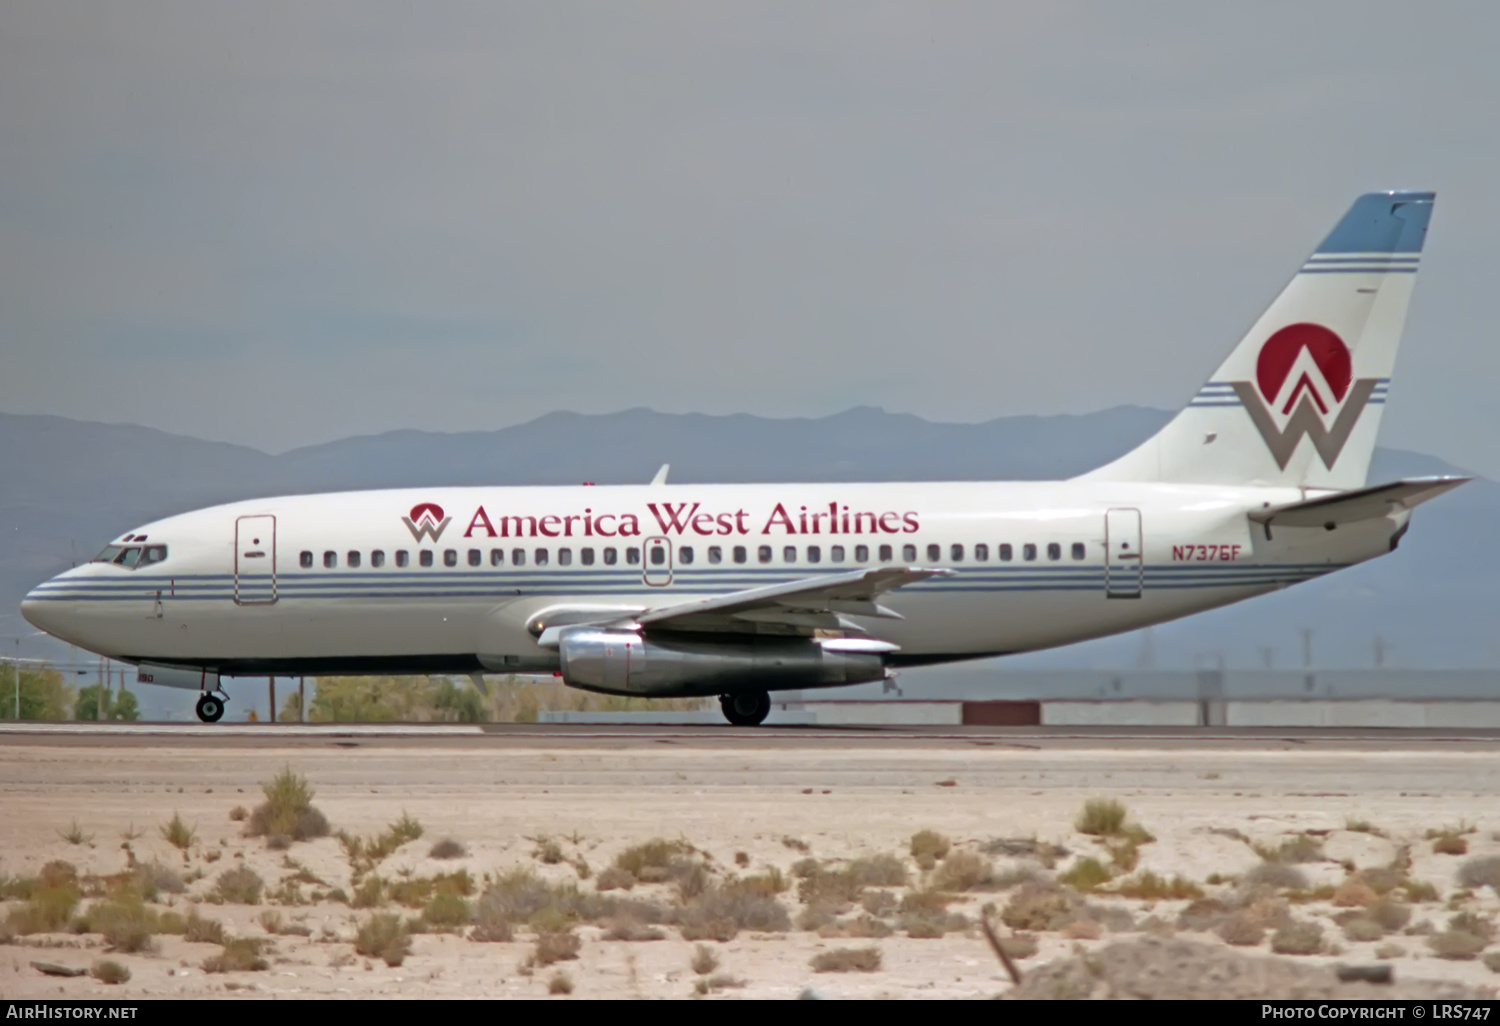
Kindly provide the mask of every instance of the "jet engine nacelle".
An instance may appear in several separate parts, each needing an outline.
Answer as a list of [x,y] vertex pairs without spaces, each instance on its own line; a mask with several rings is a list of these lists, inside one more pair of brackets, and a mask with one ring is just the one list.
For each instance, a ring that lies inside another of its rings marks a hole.
[[582,689],[615,694],[666,697],[721,695],[745,691],[768,691],[848,685],[884,679],[887,671],[878,651],[827,651],[815,639],[753,636],[737,641],[647,637],[633,631],[578,627],[563,632],[558,642],[563,682]]

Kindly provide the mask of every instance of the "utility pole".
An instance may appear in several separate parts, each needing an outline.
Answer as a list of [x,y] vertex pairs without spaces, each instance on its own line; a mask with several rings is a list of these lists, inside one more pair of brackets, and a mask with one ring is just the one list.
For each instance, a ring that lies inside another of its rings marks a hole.
[[105,679],[106,669],[106,663],[105,658],[101,656],[99,664],[99,684],[97,710],[97,720],[102,722],[104,719],[104,696],[106,689]]
[[275,689],[275,676],[268,677],[269,687],[270,715],[269,719],[272,724],[277,723],[277,713]]
[[305,689],[305,677],[299,677],[298,694],[298,705],[299,723],[306,723]]
[[1313,630],[1309,628],[1302,628],[1301,633],[1303,645],[1304,677],[1305,691],[1312,692],[1315,688],[1315,682],[1312,670],[1313,662],[1313,652],[1312,648]]

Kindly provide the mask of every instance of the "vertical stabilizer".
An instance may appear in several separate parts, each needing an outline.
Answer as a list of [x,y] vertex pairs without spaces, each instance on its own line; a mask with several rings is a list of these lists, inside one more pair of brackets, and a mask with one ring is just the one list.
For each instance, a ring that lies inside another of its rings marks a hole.
[[1156,435],[1117,461],[1086,475],[1084,479],[1278,486],[1342,489],[1364,485],[1435,197],[1432,192],[1386,192],[1362,195],[1185,409]]

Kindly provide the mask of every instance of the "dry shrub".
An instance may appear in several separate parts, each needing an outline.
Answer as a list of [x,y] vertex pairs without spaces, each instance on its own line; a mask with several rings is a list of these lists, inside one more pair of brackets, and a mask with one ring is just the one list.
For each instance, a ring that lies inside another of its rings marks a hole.
[[408,926],[399,915],[392,913],[375,913],[358,926],[355,943],[355,952],[366,957],[379,957],[390,967],[400,966],[411,951],[411,939]]
[[810,846],[803,840],[789,836],[783,836],[782,840],[782,844],[789,849],[801,853],[806,853],[810,850]]
[[737,890],[732,882],[723,886],[709,887],[680,910],[678,918],[682,936],[689,940],[712,939],[722,941],[731,940],[738,930],[781,933],[792,929],[791,917],[786,907],[777,898],[761,895],[752,890]]
[[1379,895],[1383,895],[1402,885],[1405,876],[1404,872],[1392,867],[1375,867],[1360,870],[1357,877]]
[[1082,834],[1101,836],[1117,836],[1124,833],[1128,813],[1126,807],[1120,802],[1113,799],[1097,798],[1088,800],[1075,822],[1075,829]]
[[438,860],[447,860],[466,857],[468,853],[464,845],[453,838],[444,838],[433,845],[429,853],[430,858]]
[[836,912],[842,912],[862,898],[866,885],[846,870],[828,871],[819,866],[816,870],[799,881],[797,891],[798,900],[806,905],[823,907]]
[[895,911],[897,906],[897,900],[893,892],[882,890],[872,890],[865,893],[861,900],[861,905],[866,912],[875,916],[883,916],[888,915]]
[[385,883],[385,892],[388,899],[413,908],[423,907],[438,895],[471,896],[475,891],[475,881],[466,868],[432,877],[419,877]]
[[1359,915],[1343,923],[1344,936],[1352,942],[1371,942],[1381,940],[1385,935],[1385,929],[1374,919],[1364,915]]
[[197,943],[211,943],[223,945],[225,941],[224,929],[220,921],[202,917],[194,906],[189,911],[184,923],[183,935],[185,940]]
[[108,984],[122,984],[131,980],[131,974],[128,968],[118,962],[111,960],[101,960],[95,962],[91,969],[91,975],[102,982]]
[[1111,871],[1094,857],[1083,857],[1075,861],[1074,865],[1058,877],[1058,882],[1080,891],[1092,891],[1111,879]]
[[196,839],[195,830],[187,825],[178,812],[174,812],[173,819],[160,828],[163,838],[175,847],[185,852],[192,846]]
[[952,912],[942,908],[916,909],[904,912],[897,919],[896,928],[903,931],[910,937],[916,939],[932,939],[939,938],[950,932],[958,932],[966,930],[970,924],[968,919],[961,914]]
[[1345,881],[1336,888],[1332,897],[1333,904],[1342,908],[1358,908],[1366,906],[1376,900],[1377,896],[1374,890],[1356,876]]
[[725,974],[716,974],[709,977],[699,979],[695,981],[694,992],[699,995],[706,995],[714,991],[729,988],[742,988],[747,985],[744,979]]
[[1439,900],[1440,895],[1435,886],[1428,881],[1407,877],[1402,880],[1401,887],[1409,901],[1418,903],[1435,901]]
[[561,844],[555,839],[548,837],[538,839],[537,846],[533,852],[533,857],[544,864],[553,865],[561,863],[565,857]]
[[1230,909],[1224,902],[1216,898],[1206,897],[1191,901],[1179,914],[1176,925],[1179,929],[1193,931],[1204,931],[1212,929],[1229,914]]
[[1398,930],[1406,926],[1412,915],[1410,906],[1387,895],[1373,901],[1366,908],[1366,914],[1388,931]]
[[1366,820],[1354,818],[1347,818],[1344,829],[1353,832],[1359,832],[1381,837],[1386,837],[1385,832]]
[[79,924],[88,932],[100,933],[111,950],[126,953],[137,953],[154,949],[153,934],[157,916],[133,895],[110,901],[95,902]]
[[171,869],[154,861],[150,863],[141,863],[136,866],[134,872],[135,882],[144,898],[149,901],[154,901],[162,894],[180,894],[186,892],[186,884],[180,875]]
[[203,962],[201,967],[205,973],[220,973],[244,971],[263,971],[269,968],[268,962],[261,954],[262,940],[249,938],[236,938],[225,941],[220,953],[210,957]]
[[247,809],[242,805],[236,805],[229,813],[230,820],[236,822],[242,822],[246,820],[249,814]]
[[550,965],[559,961],[576,959],[582,947],[582,940],[571,931],[541,932],[537,938],[532,958],[534,965]]
[[795,925],[798,930],[810,932],[819,932],[832,927],[836,919],[835,914],[827,908],[819,905],[813,905],[805,908],[796,916]]
[[1457,878],[1462,886],[1473,889],[1489,886],[1500,895],[1500,854],[1468,859],[1460,868]]
[[1462,911],[1451,917],[1448,924],[1450,929],[1469,933],[1482,938],[1488,942],[1493,940],[1495,936],[1495,925],[1489,920],[1472,911]]
[[1111,890],[1121,896],[1145,900],[1174,900],[1203,898],[1203,891],[1197,884],[1180,876],[1175,876],[1169,880],[1151,872],[1147,871],[1118,882]]
[[636,878],[630,871],[616,866],[610,866],[599,873],[595,883],[596,889],[601,892],[605,892],[618,889],[629,890],[635,886]]
[[723,885],[741,893],[753,894],[763,897],[769,897],[782,893],[788,889],[788,882],[779,869],[772,867],[764,872],[731,879]]
[[694,972],[699,975],[709,975],[720,966],[720,959],[713,949],[703,944],[698,944],[695,948],[693,957],[690,964]]
[[473,909],[470,903],[458,894],[440,892],[429,901],[422,913],[422,920],[427,926],[442,929],[456,929],[471,922],[473,918]]
[[1277,954],[1306,955],[1315,954],[1322,950],[1323,942],[1322,938],[1323,932],[1321,925],[1312,922],[1298,921],[1282,926],[1273,933],[1271,940],[1271,950]]
[[702,864],[695,857],[696,849],[684,840],[670,840],[656,838],[642,844],[631,847],[618,854],[613,862],[614,866],[629,873],[637,882],[652,883],[675,881]]
[[1465,855],[1468,851],[1468,843],[1466,838],[1457,834],[1447,833],[1439,835],[1433,842],[1432,849],[1435,854],[1458,855]]
[[932,876],[931,885],[938,890],[954,892],[965,892],[987,885],[992,877],[993,868],[988,859],[972,852],[961,851],[950,853],[937,867]]
[[879,939],[890,936],[895,932],[893,927],[882,920],[867,915],[863,915],[842,926],[838,931],[838,935],[852,939]]
[[566,972],[560,971],[552,976],[548,984],[548,993],[554,995],[562,995],[571,994],[574,989],[574,982]]
[[1225,918],[1214,927],[1214,932],[1228,944],[1236,946],[1256,946],[1265,938],[1265,926],[1242,913],[1236,913]]
[[514,939],[514,928],[510,922],[496,906],[481,899],[476,908],[473,916],[475,925],[468,938],[480,942],[489,942],[508,943]]
[[1500,972],[1500,952],[1492,952],[1482,956],[1482,961],[1485,966],[1493,972]]
[[875,972],[881,968],[881,953],[878,948],[871,946],[857,949],[848,948],[834,949],[816,954],[809,963],[815,972]]
[[1262,886],[1278,890],[1287,889],[1301,890],[1307,888],[1308,880],[1305,874],[1294,867],[1277,862],[1266,861],[1252,868],[1243,878],[1243,883],[1248,886]]
[[259,904],[264,884],[263,879],[245,864],[220,873],[208,900],[218,903],[241,904],[252,905]]
[[252,837],[262,836],[300,841],[327,836],[331,830],[325,816],[310,803],[315,793],[304,777],[294,772],[287,766],[272,779],[261,784],[265,799],[250,815],[245,834]]
[[1030,883],[1017,887],[1001,913],[1001,920],[1012,929],[1032,931],[1059,929],[1078,916],[1084,909],[1083,900],[1075,892],[1040,883]]
[[925,829],[914,834],[910,841],[910,853],[920,868],[924,870],[931,870],[939,860],[947,856],[951,848],[951,842],[946,836],[930,829]]
[[908,879],[908,873],[905,865],[899,857],[890,853],[880,853],[875,855],[857,858],[849,863],[845,871],[849,876],[864,886],[904,886]]
[[281,933],[284,923],[281,913],[274,909],[266,909],[257,917],[257,921],[268,934],[276,935]]
[[1487,945],[1488,941],[1484,938],[1463,930],[1451,929],[1428,938],[1428,944],[1439,958],[1454,960],[1473,960]]

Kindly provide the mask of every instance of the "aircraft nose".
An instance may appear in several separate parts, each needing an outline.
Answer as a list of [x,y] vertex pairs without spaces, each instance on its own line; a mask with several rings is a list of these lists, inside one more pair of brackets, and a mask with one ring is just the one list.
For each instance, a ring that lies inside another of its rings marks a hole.
[[48,586],[54,582],[49,581],[34,588],[27,594],[21,603],[20,610],[24,619],[38,629],[57,637],[63,637],[64,626],[60,603],[54,600],[49,600]]

